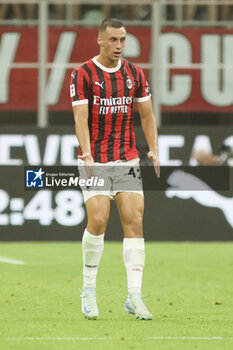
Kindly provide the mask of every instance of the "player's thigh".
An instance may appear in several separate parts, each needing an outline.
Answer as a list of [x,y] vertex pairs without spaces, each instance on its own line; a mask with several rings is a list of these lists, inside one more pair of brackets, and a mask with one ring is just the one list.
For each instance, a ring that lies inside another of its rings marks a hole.
[[123,224],[129,224],[133,223],[137,224],[142,224],[143,217],[144,211],[144,198],[142,194],[131,192],[118,192],[114,198],[117,206],[122,223]]
[[108,218],[109,220],[110,210],[110,197],[106,195],[97,195],[92,197],[85,202],[86,206],[88,221],[90,223],[97,224],[95,225],[107,224]]

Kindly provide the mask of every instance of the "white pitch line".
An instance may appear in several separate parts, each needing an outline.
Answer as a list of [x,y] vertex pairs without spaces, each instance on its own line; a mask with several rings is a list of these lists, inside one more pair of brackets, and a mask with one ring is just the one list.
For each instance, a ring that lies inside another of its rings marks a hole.
[[102,341],[103,340],[113,340],[113,338],[112,337],[106,338],[100,338],[82,337],[46,337],[26,337],[24,338],[0,338],[0,340],[19,341],[48,341],[52,340],[57,341],[85,341],[98,340]]
[[2,257],[0,257],[0,262],[14,264],[20,265],[21,264],[25,264],[25,262],[23,261],[11,259]]
[[[15,341],[100,341],[113,340],[117,340],[121,338],[113,337],[98,337],[100,338],[90,337],[23,337],[21,338],[13,337],[11,338],[0,338],[0,340]],[[233,337],[195,337],[189,336],[191,337],[185,336],[180,337],[164,336],[157,336],[153,337],[148,337],[143,340],[204,340],[204,341],[208,340],[215,341],[215,340],[220,341],[228,340],[233,341]],[[130,338],[125,338],[125,340],[133,340]]]

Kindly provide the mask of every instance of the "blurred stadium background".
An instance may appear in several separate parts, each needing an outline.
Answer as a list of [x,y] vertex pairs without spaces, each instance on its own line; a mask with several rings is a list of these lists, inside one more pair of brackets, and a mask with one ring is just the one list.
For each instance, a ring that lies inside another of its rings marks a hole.
[[[160,162],[162,166],[199,165],[193,155],[195,151],[201,149],[218,154],[223,143],[233,144],[233,1],[228,0],[138,1],[51,0],[8,1],[2,0],[0,6],[0,240],[80,240],[87,221],[81,194],[79,190],[43,191],[25,191],[25,166],[29,165],[37,169],[55,165],[76,166],[77,141],[74,131],[73,115],[69,98],[69,77],[73,68],[99,52],[96,39],[98,23],[104,18],[110,16],[122,19],[126,24],[128,35],[124,57],[142,67],[150,83],[159,131]],[[232,190],[211,194],[202,192],[200,197],[191,192],[185,196],[178,191],[171,196],[167,191],[146,191],[145,234],[146,240],[185,241],[212,241],[233,240],[233,194]],[[118,240],[122,238],[119,218],[113,205],[112,212],[106,236],[106,240]],[[145,160],[146,148],[144,139],[141,133],[139,119],[135,111],[135,123],[138,146],[141,156]]]

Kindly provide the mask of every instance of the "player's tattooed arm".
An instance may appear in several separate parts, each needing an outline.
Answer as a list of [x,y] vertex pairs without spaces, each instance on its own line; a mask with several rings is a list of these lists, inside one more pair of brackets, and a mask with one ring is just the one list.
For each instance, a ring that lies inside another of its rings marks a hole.
[[153,163],[156,175],[159,179],[160,175],[160,167],[158,149],[158,135],[156,121],[153,112],[152,106],[151,99],[150,100],[142,102],[137,102],[138,110],[140,115],[142,128],[149,148],[148,157],[149,158],[150,158]]

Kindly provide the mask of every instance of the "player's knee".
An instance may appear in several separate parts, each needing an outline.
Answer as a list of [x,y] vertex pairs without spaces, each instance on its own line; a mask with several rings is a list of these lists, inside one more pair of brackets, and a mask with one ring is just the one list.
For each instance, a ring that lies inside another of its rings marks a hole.
[[143,217],[139,216],[137,217],[133,220],[132,221],[130,225],[132,232],[134,232],[138,237],[138,235],[141,236],[142,232],[142,218]]
[[100,232],[100,233],[105,231],[106,226],[108,221],[108,215],[101,213],[102,214],[98,214],[92,215],[91,221],[90,223],[94,226],[97,233]]
[[142,211],[135,211],[133,215],[127,216],[124,218],[123,223],[124,228],[125,226],[125,231],[127,232],[129,236],[136,237],[141,237],[142,235],[142,230],[143,216],[141,212]]

